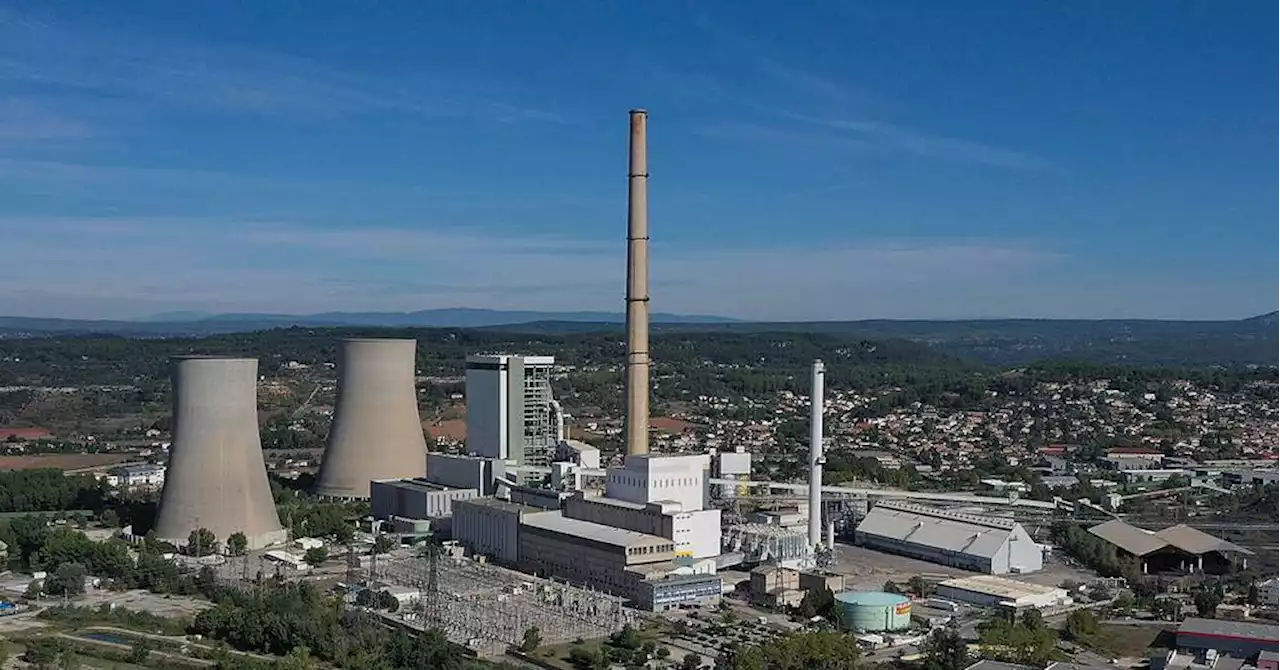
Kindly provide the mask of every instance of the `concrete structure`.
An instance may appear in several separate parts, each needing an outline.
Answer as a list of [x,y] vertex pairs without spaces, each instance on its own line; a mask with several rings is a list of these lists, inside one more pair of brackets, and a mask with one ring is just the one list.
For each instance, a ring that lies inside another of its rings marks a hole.
[[634,503],[605,497],[587,496],[582,491],[562,501],[562,510],[566,517],[663,537],[675,542],[675,553],[678,558],[709,558],[719,555],[721,547],[721,511],[717,509],[699,510],[686,512],[677,504],[668,502]]
[[775,564],[758,566],[750,572],[749,579],[750,598],[753,603],[764,607],[773,608],[792,607],[798,605],[803,599],[805,591],[800,588],[800,571]]
[[452,488],[474,488],[483,495],[492,495],[496,489],[495,479],[505,475],[505,467],[503,462],[497,459],[463,455],[436,453],[427,453],[426,458],[426,480],[432,483]]
[[256,391],[258,363],[255,359],[191,356],[176,359],[173,368],[173,436],[167,473],[154,529],[159,539],[183,546],[192,530],[208,528],[221,542],[236,532],[244,533],[252,550],[285,541],[287,535],[279,521],[265,468],[257,421]]
[[1197,652],[1214,651],[1227,654],[1243,659],[1251,658],[1265,651],[1275,652],[1280,645],[1280,638],[1277,634],[1277,627],[1272,623],[1250,623],[1198,618],[1187,618],[1179,625],[1176,636],[1176,645],[1178,649]]
[[825,367],[821,360],[815,360],[812,365],[811,382],[810,455],[808,540],[810,545],[816,547],[822,543],[822,505],[821,500],[822,474],[824,461],[823,450],[823,429]]
[[470,499],[453,504],[452,537],[476,555],[483,555],[498,563],[510,566],[519,565],[519,539],[521,518],[526,514],[546,512],[540,508],[489,498]]
[[1071,600],[1069,593],[1064,589],[1038,585],[990,575],[978,575],[947,580],[938,584],[934,594],[939,598],[957,602],[962,602],[982,607],[1004,607],[1018,610],[1032,608],[1041,609],[1070,604]]
[[556,460],[571,462],[584,469],[594,470],[601,468],[600,452],[598,448],[581,441],[568,439],[562,439],[556,444]]
[[159,488],[164,486],[166,467],[162,465],[150,464],[123,465],[104,478],[105,482],[111,486],[125,488]]
[[855,542],[866,547],[978,572],[993,574],[1022,573],[1037,571],[1043,567],[1043,552],[1021,525],[1009,519],[960,513],[902,502],[880,502],[873,507],[855,529]]
[[880,592],[849,592],[836,595],[837,606],[840,617],[841,627],[847,630],[862,632],[880,632],[905,630],[910,626],[911,616],[911,601],[903,595]]
[[833,593],[842,593],[846,588],[846,578],[844,574],[830,572],[808,571],[802,571],[799,576],[799,587],[805,591],[829,590]]
[[[738,446],[732,451],[712,452],[712,473],[715,478],[733,480],[751,480],[752,464],[751,454],[747,452],[744,447]],[[722,484],[716,489],[721,498],[749,495],[749,489],[746,485]]]
[[723,583],[721,578],[713,574],[671,574],[658,579],[648,579],[639,583],[636,603],[639,609],[657,612],[661,612],[688,605],[703,606],[713,606],[721,603],[723,592]]
[[627,456],[623,468],[611,468],[608,472],[606,484],[606,497],[637,503],[662,502],[676,502],[682,510],[689,512],[704,509],[707,495],[706,470],[709,458],[703,455],[660,456],[654,455]]
[[479,456],[504,460],[516,465],[547,467],[554,459],[558,443],[559,420],[550,382],[551,372],[556,360],[551,356],[529,356],[506,354],[468,355],[466,362],[467,447],[470,452]]
[[1115,546],[1121,553],[1138,559],[1144,573],[1173,571],[1222,573],[1230,570],[1237,561],[1247,565],[1247,557],[1253,555],[1252,551],[1185,525],[1174,526],[1155,532],[1133,526],[1117,519],[1088,528],[1089,532]]
[[541,576],[559,578],[578,584],[587,584],[594,588],[633,600],[640,600],[639,583],[645,580],[645,574],[633,569],[648,564],[665,564],[673,568],[674,543],[669,539],[564,517],[559,511],[550,511],[523,515],[519,533],[519,563],[522,570]]
[[480,495],[475,488],[452,488],[433,483],[422,478],[400,480],[374,480],[371,484],[371,514],[375,519],[388,520],[393,518],[412,519],[434,519],[451,516],[455,501],[473,499]]
[[775,525],[757,524],[737,524],[723,529],[722,548],[727,553],[741,553],[745,564],[773,563],[790,567],[799,567],[808,566],[814,558],[813,546],[808,545],[806,532],[801,529],[791,529]]
[[367,499],[370,495],[370,482],[375,479],[409,479],[425,475],[426,444],[419,414],[415,384],[416,366],[416,341],[411,339],[350,339],[342,341],[340,350],[338,391],[335,412],[316,485],[317,495],[345,499]]
[[1275,608],[1280,607],[1280,581],[1273,577],[1257,584],[1259,599],[1259,605],[1269,608]]
[[649,175],[647,165],[647,112],[633,109],[630,113],[630,134],[628,184],[628,231],[626,305],[626,340],[627,350],[626,373],[624,388],[626,410],[624,435],[627,456],[647,454],[649,450],[649,407],[650,399],[649,376],[650,371],[648,254],[649,248],[647,189]]

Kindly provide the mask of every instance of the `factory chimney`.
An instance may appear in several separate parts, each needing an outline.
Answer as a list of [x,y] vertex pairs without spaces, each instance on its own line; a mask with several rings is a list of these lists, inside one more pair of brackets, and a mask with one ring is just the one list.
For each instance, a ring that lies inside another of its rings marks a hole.
[[288,539],[278,519],[265,467],[258,429],[256,395],[258,360],[208,356],[186,356],[175,359],[172,370],[173,404],[173,436],[166,479],[159,504],[154,530],[159,538],[177,545],[185,545],[191,532],[201,528],[211,531],[221,543],[234,533],[243,533],[253,550]]
[[823,421],[825,368],[822,360],[815,360],[812,365],[811,382],[810,468],[808,539],[810,545],[815,547],[822,542],[822,511],[821,494],[823,465],[825,461],[823,454]]
[[628,183],[628,230],[626,312],[627,357],[625,387],[626,405],[626,427],[625,434],[627,455],[640,455],[649,453],[649,406],[650,398],[649,375],[650,362],[649,341],[648,222],[647,199],[647,111],[633,109],[630,113],[630,137]]
[[415,384],[416,366],[416,339],[376,339],[366,338],[342,340],[339,358],[337,401],[325,451],[316,483],[316,493],[321,496],[348,499],[366,499],[370,497],[371,480],[421,477],[425,475],[427,450],[420,418]]

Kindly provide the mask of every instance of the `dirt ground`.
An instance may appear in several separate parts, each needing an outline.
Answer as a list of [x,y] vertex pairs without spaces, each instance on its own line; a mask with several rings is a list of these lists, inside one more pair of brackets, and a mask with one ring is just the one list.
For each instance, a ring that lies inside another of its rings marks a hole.
[[65,470],[73,470],[83,468],[106,466],[127,461],[137,456],[129,453],[112,453],[110,454],[52,454],[10,455],[0,456],[0,470],[20,470],[46,468],[55,468]]
[[[846,576],[846,588],[853,590],[880,590],[886,581],[904,582],[917,575],[932,579],[968,576],[976,573],[851,545],[839,545],[833,570]],[[1066,565],[1051,558],[1040,572],[1021,575],[1009,575],[1010,579],[1046,586],[1059,586],[1063,581],[1070,580],[1085,583],[1096,576],[1091,573]]]

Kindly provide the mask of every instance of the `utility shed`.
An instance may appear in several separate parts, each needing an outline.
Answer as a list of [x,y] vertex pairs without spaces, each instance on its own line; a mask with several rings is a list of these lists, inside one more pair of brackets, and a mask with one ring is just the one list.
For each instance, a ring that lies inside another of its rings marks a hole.
[[959,568],[990,574],[1026,573],[1040,570],[1043,566],[1043,552],[1021,525],[1012,520],[957,512],[902,502],[879,502],[871,509],[855,529],[855,543],[866,547]]

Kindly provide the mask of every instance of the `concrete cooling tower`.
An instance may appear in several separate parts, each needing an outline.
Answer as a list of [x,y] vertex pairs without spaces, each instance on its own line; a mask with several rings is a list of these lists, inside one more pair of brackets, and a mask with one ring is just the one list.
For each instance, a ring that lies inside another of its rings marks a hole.
[[238,531],[245,535],[252,550],[288,539],[279,521],[265,468],[257,420],[256,388],[258,363],[255,359],[212,357],[182,357],[175,359],[172,374],[173,396],[173,437],[168,468],[154,528],[160,539],[184,546],[192,530],[206,528],[222,542]]
[[425,475],[426,445],[418,409],[415,385],[416,339],[352,339],[343,341],[339,359],[339,381],[336,408],[316,486],[318,495],[347,499],[369,499],[371,480],[421,477]]

